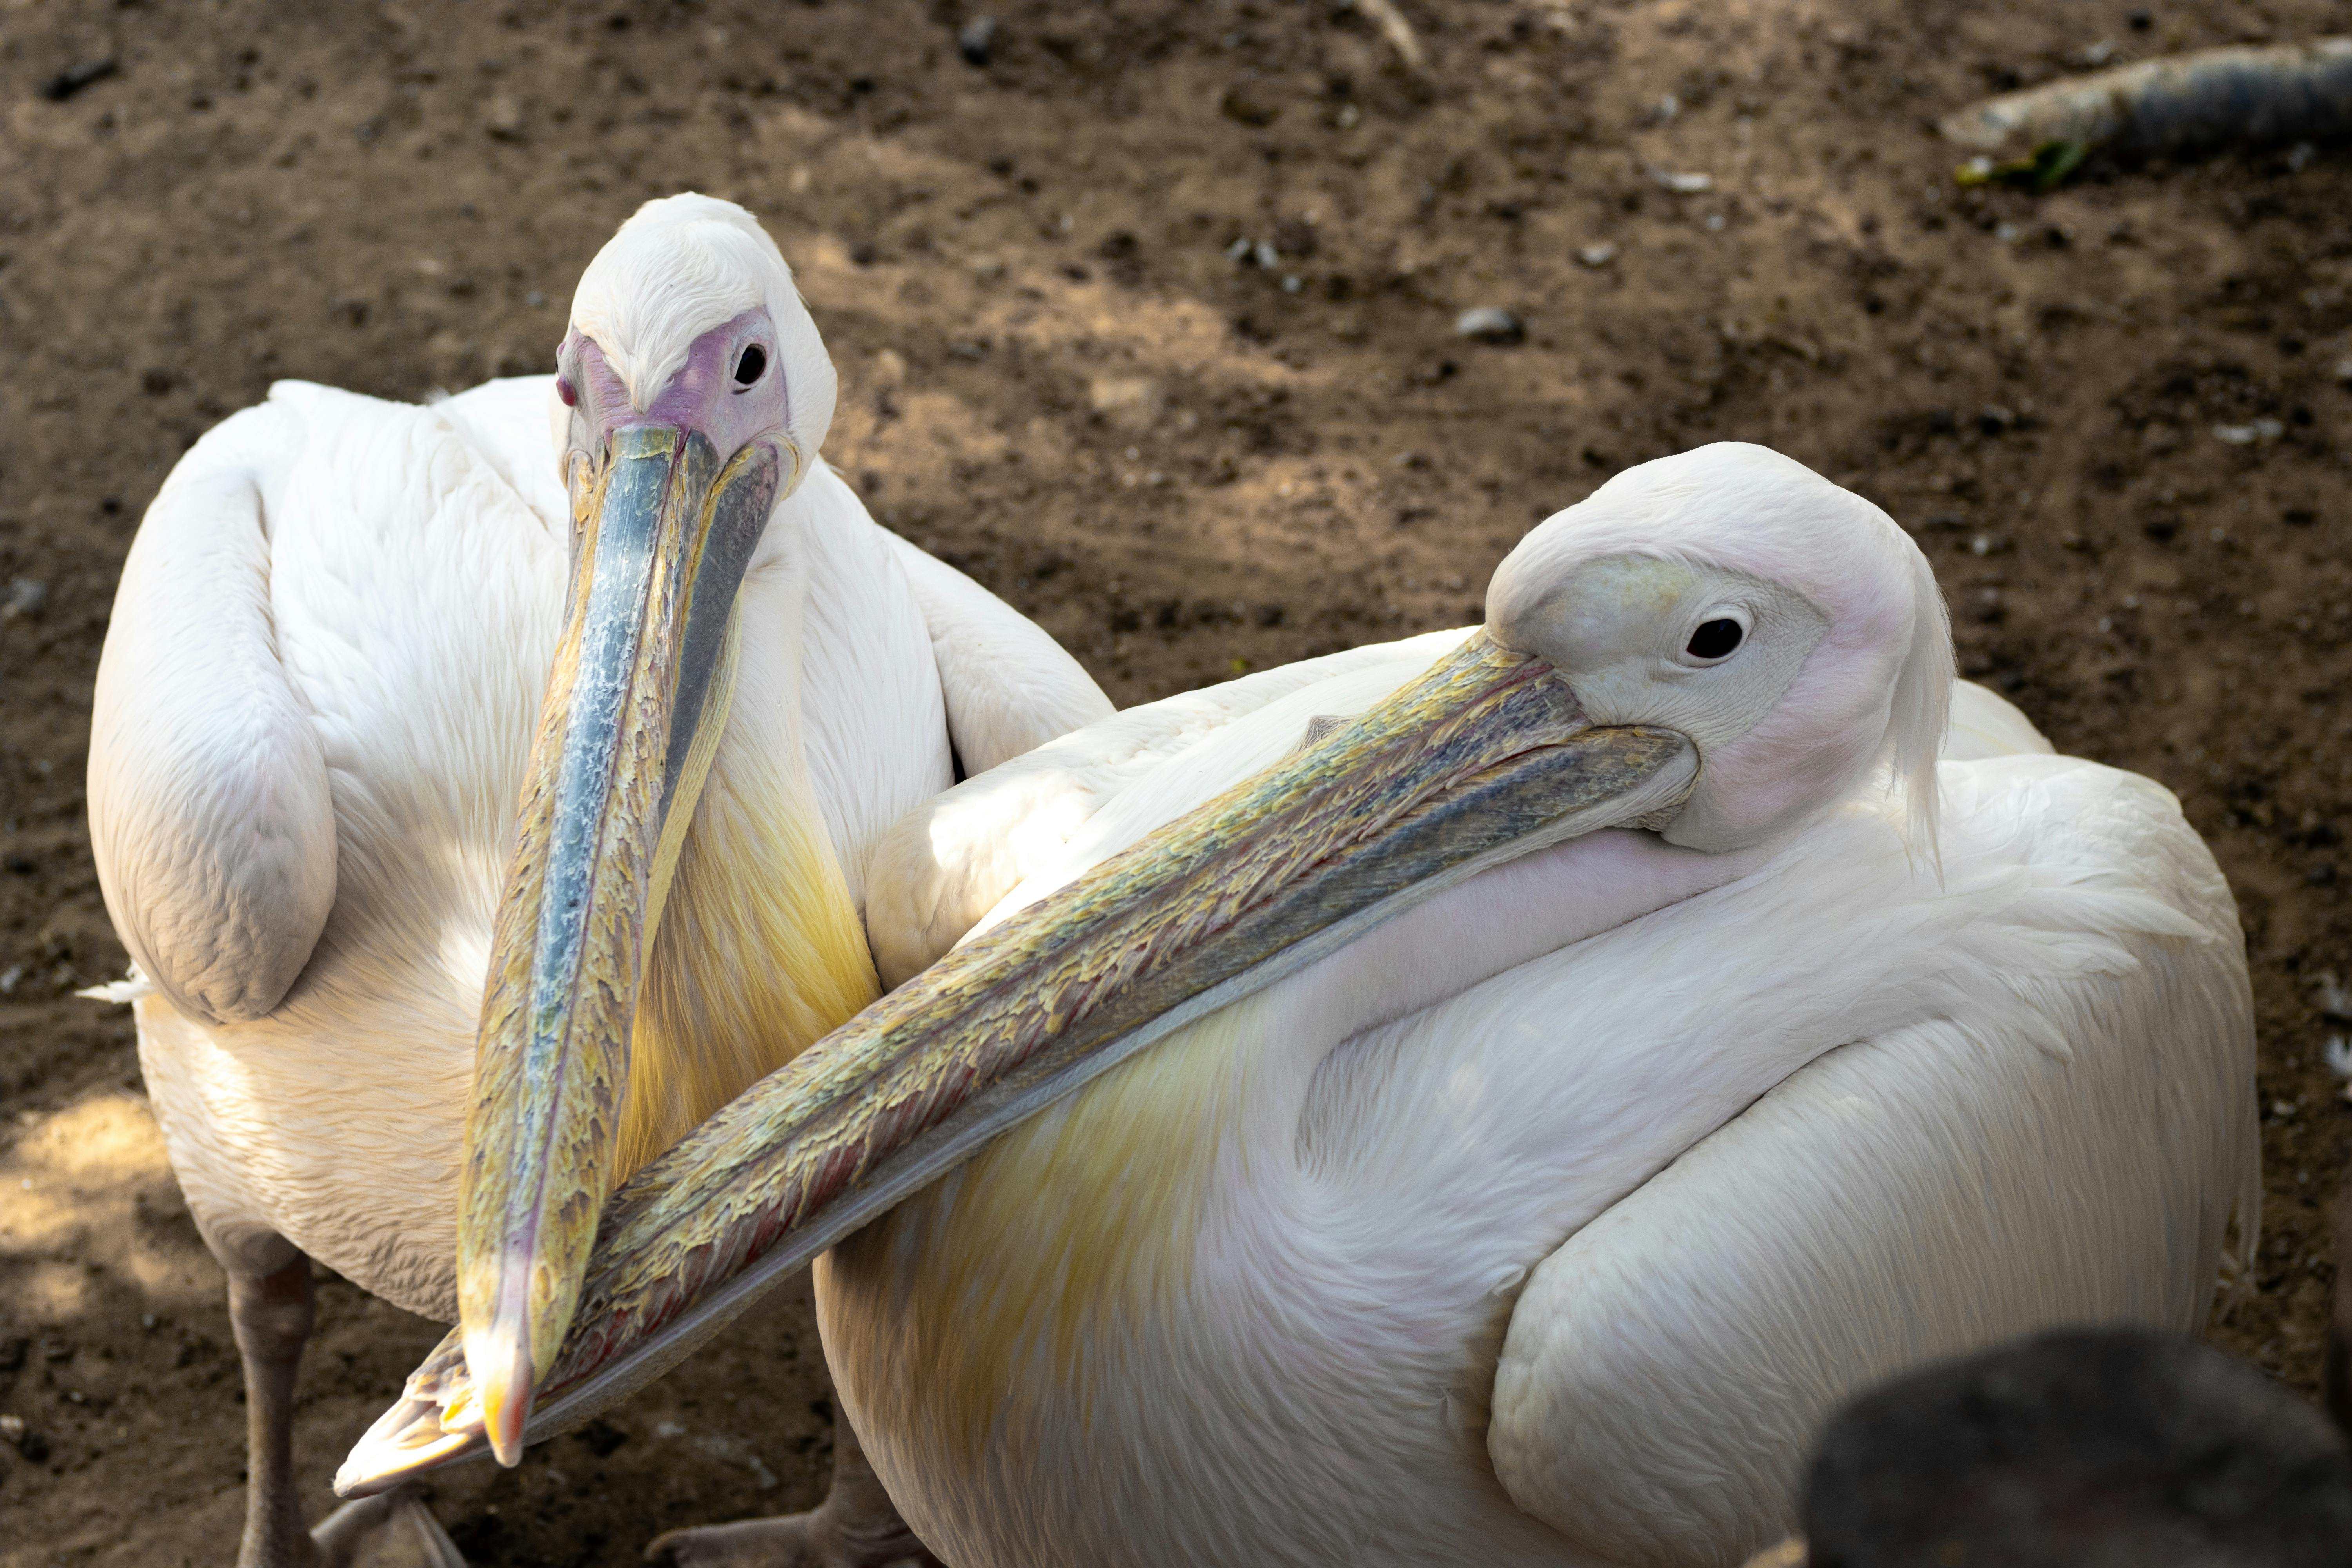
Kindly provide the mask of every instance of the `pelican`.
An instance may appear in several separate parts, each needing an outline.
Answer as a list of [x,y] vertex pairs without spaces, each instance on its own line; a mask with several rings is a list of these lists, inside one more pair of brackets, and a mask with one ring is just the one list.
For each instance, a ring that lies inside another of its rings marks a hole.
[[[813,1260],[828,1363],[872,1464],[921,1541],[954,1565],[1730,1564],[1786,1534],[1811,1435],[1844,1397],[1895,1371],[2063,1323],[2199,1328],[2213,1301],[2232,1221],[2250,1249],[2259,1199],[2250,991],[2232,897],[2169,793],[2136,775],[2055,753],[2013,708],[1955,679],[1947,617],[1926,558],[1880,509],[1764,448],[1727,443],[1634,468],[1531,531],[1494,574],[1485,626],[1261,677],[1255,690],[1129,710],[960,786],[894,830],[870,905],[878,947],[919,962],[981,909],[961,945],[700,1126],[614,1194],[586,1273],[572,1337],[539,1384],[526,1437],[563,1429],[686,1351],[788,1269]],[[338,1489],[362,1494],[485,1447],[478,1395],[453,1338],[353,1451]]]
[[893,820],[948,784],[1112,710],[1095,683],[1041,631],[961,574],[880,528],[818,454],[835,406],[835,372],[778,247],[742,208],[695,194],[646,204],[582,277],[554,374],[498,381],[420,407],[291,382],[199,440],[163,484],[129,552],[98,678],[88,784],[92,840],[109,912],[131,959],[141,1064],[192,1215],[225,1269],[249,1402],[248,1566],[346,1562],[370,1534],[404,1531],[423,1562],[457,1561],[423,1506],[402,1496],[305,1531],[290,1468],[292,1383],[311,1318],[311,1258],[406,1310],[448,1321],[477,1296],[476,1343],[516,1355],[515,1295],[562,1289],[566,1226],[593,1216],[610,1184],[877,994],[860,911],[875,847]]

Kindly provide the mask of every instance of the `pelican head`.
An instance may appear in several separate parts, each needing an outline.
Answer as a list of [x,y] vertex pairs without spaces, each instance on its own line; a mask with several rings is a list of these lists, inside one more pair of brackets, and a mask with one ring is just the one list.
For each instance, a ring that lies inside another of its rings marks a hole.
[[[738,1099],[623,1186],[605,1214],[574,1334],[550,1375],[533,1436],[565,1429],[683,1355],[776,1279],[950,1169],[993,1137],[1187,1021],[1292,974],[1403,909],[1505,860],[1614,827],[1643,827],[1697,851],[1759,850],[1864,788],[1882,765],[1909,784],[1914,814],[1927,792],[1952,670],[1945,613],[1925,558],[1879,509],[1765,448],[1718,444],[1633,469],[1534,530],[1494,575],[1486,630],[1374,709],[978,934]],[[338,1488],[364,1492],[478,1447],[482,1429],[450,1341],[356,1449]]]
[[1907,793],[1913,835],[1933,854],[1934,768],[1954,674],[1948,616],[1928,562],[1882,510],[1766,447],[1724,442],[1640,465],[1534,529],[1496,570],[1487,596],[1487,633],[1497,645],[1542,658],[1567,681],[1594,724],[1659,726],[1687,737],[1702,763],[1688,800],[1661,835],[1670,842],[1715,852],[1749,847],[1789,832],[1874,767],[1887,765]]
[[686,194],[642,206],[594,258],[581,279],[559,355],[552,411],[558,458],[572,503],[572,563],[566,625],[546,689],[496,927],[461,1181],[457,1278],[462,1329],[494,1447],[512,1464],[537,1374],[550,1363],[570,1321],[599,1209],[614,1181],[631,1023],[668,882],[721,730],[732,685],[736,592],[772,513],[813,462],[832,415],[835,377],[779,249],[747,212],[722,200]]

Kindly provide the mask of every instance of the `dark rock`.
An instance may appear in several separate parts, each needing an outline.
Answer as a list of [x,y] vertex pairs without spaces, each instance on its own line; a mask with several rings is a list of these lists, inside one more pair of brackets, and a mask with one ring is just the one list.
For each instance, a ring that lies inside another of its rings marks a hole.
[[957,37],[959,49],[965,61],[975,68],[985,68],[991,61],[992,45],[1000,26],[992,16],[982,16],[971,20],[960,30]]
[[79,63],[68,68],[45,82],[38,90],[43,99],[56,102],[65,102],[93,84],[117,73],[120,65],[113,58],[106,58]]
[[2343,1439],[2325,1416],[2252,1366],[2185,1339],[2139,1329],[2057,1331],[1906,1376],[1863,1395],[1823,1429],[1805,1479],[1801,1512],[1811,1568],[1866,1568],[1893,1563],[1965,1563],[2019,1568],[2110,1568],[2158,1563],[2284,1568],[2341,1563],[2352,1533],[2352,1469]]
[[1245,85],[1229,89],[1220,100],[1220,110],[1227,118],[1250,128],[1265,128],[1280,117],[1281,108],[1254,87]]
[[1304,258],[1314,257],[1318,247],[1318,237],[1313,226],[1301,219],[1293,217],[1282,220],[1274,231],[1273,243],[1279,256]]
[[608,1457],[629,1441],[629,1433],[599,1417],[573,1435],[586,1446],[594,1457],[601,1459]]

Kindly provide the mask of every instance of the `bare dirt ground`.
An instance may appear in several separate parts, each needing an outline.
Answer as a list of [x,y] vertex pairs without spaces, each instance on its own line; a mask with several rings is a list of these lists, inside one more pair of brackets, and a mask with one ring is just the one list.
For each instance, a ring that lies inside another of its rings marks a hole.
[[[2352,972],[2342,834],[2351,797],[2352,149],[2265,150],[2167,166],[2097,167],[2058,195],[1958,193],[1932,119],[1982,92],[2074,69],[2103,40],[2118,55],[2352,30],[2345,0],[1403,0],[1427,58],[1410,69],[1366,17],[1336,0],[1000,0],[987,62],[962,58],[959,0],[572,5],[0,0],[0,1405],[36,1436],[0,1453],[0,1564],[226,1563],[238,1530],[243,1412],[218,1278],[182,1207],[140,1090],[127,1017],[68,994],[121,972],[82,828],[85,717],[121,553],[169,465],[204,428],[290,376],[402,398],[549,364],[579,268],[639,200],[693,186],[751,205],[794,259],[845,379],[828,453],[887,522],[975,574],[1062,637],[1124,703],[1309,654],[1475,617],[1489,568],[1527,527],[1631,463],[1718,437],[1769,442],[1877,500],[1918,534],[1953,603],[1967,670],[2010,693],[2063,749],[2150,773],[2180,794],[2242,900],[2260,1014],[2269,1210],[2256,1294],[2215,1337],[2303,1390],[2314,1387],[2328,1285],[2324,1207],[2342,1172],[2352,1116],[2324,1063],[2318,974]],[[824,1377],[803,1295],[750,1322],[656,1388],[517,1471],[450,1474],[436,1506],[478,1563],[623,1563],[660,1528],[813,1501],[828,1458]],[[331,1282],[303,1386],[303,1477],[322,1509],[333,1464],[440,1330]],[[1456,312],[1492,303],[1524,320],[1516,346],[1456,338]],[[45,97],[66,68],[104,59],[114,74]]]

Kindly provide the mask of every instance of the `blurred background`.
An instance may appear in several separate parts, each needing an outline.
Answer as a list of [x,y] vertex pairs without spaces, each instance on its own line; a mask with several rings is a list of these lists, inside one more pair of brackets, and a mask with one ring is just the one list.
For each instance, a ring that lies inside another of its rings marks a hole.
[[[121,555],[161,479],[199,433],[289,376],[401,399],[550,367],[578,270],[641,200],[694,187],[750,205],[794,264],[843,377],[827,456],[886,522],[1003,594],[1072,648],[1122,705],[1313,654],[1477,618],[1488,571],[1527,528],[1631,464],[1717,438],[1767,442],[1874,500],[1916,534],[1951,600],[1964,671],[2008,694],[2064,750],[2148,773],[2179,793],[2242,901],[2259,1007],[2268,1203],[2254,1289],[2212,1337],[2306,1394],[2315,1388],[2333,1268],[2327,1221],[2352,1124],[2326,1050],[2345,1018],[2352,774],[2352,147],[2278,147],[2127,167],[2095,160],[2056,193],[1958,187],[1935,120],[1982,94],[2168,50],[2352,31],[2344,0],[1399,0],[1408,33],[1342,0],[399,4],[0,0],[0,1410],[24,1427],[0,1452],[0,1564],[226,1563],[242,1515],[243,1419],[220,1279],[178,1198],[140,1087],[128,1014],[70,995],[122,972],[86,845],[81,783],[91,685]],[[830,1463],[830,1405],[803,1286],[625,1406],[511,1474],[480,1468],[440,1479],[435,1507],[476,1563],[624,1563],[661,1528],[813,1503]],[[314,1514],[338,1457],[441,1331],[331,1281],[304,1376],[299,1453]]]

